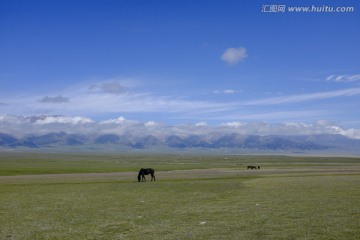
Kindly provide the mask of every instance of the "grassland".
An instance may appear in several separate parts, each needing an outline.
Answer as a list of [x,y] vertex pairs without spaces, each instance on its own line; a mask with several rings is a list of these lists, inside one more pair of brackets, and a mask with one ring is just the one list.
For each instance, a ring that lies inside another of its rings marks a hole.
[[[130,154],[73,154],[5,153],[0,155],[0,239],[357,239],[360,234],[360,158],[297,157],[277,156],[232,156]],[[141,167],[152,167],[156,169],[157,182],[141,183],[136,182],[136,171]],[[261,165],[261,170],[245,170],[247,164]]]

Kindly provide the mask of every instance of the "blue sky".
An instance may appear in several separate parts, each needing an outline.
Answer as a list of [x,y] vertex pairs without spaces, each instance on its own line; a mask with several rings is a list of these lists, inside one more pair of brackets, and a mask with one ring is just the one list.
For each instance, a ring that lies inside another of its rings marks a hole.
[[[360,1],[317,0],[301,1],[254,0],[244,1],[144,1],[112,1],[46,0],[8,1],[0,0],[0,115],[30,116],[47,114],[52,115],[81,116],[99,121],[121,117],[145,122],[156,121],[171,125],[205,123],[212,125],[235,122],[258,122],[281,123],[287,122],[312,123],[319,121],[331,122],[346,128],[360,128]],[[288,6],[309,6],[354,7],[354,12],[328,12],[296,13],[287,11],[275,13],[261,12],[263,6],[280,4]]]

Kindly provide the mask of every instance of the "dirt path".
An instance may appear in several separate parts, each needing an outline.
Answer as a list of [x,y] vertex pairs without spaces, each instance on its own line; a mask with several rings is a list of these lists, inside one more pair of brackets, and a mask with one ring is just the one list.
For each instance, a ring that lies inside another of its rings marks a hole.
[[[310,168],[278,169],[247,170],[241,169],[222,168],[183,170],[165,171],[157,171],[156,174],[158,181],[171,180],[203,179],[206,178],[226,178],[231,177],[254,176],[285,175],[321,175],[338,174],[336,175],[345,174],[360,174],[360,167],[349,167],[314,169]],[[22,175],[14,176],[0,176],[0,184],[18,184],[37,183],[41,184],[52,183],[102,182],[131,181],[137,182],[137,172],[112,172],[110,173],[83,173],[61,174]]]

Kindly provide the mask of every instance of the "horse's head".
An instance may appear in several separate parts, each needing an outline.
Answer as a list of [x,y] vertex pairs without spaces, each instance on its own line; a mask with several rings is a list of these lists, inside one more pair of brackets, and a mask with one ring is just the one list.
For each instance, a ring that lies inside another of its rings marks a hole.
[[141,175],[139,173],[138,178],[138,182],[142,181],[141,180]]

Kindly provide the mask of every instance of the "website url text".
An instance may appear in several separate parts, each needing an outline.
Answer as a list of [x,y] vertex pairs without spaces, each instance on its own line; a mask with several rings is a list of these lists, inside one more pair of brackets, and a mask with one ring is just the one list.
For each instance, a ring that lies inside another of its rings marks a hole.
[[308,6],[296,6],[276,5],[262,5],[261,12],[266,13],[283,13],[287,12],[294,13],[351,13],[355,11],[355,7],[349,6],[339,6],[339,7],[323,5],[321,6],[314,6],[316,5]]

